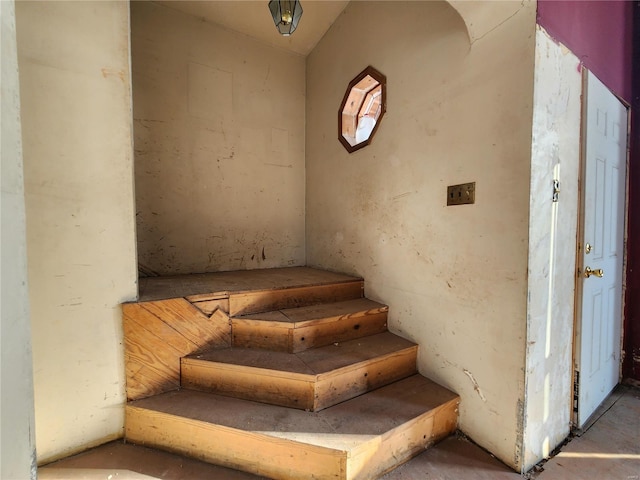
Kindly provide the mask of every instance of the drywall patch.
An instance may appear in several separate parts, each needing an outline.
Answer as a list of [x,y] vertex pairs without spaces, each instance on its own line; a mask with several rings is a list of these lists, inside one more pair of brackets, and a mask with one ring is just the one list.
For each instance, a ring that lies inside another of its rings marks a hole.
[[101,69],[102,74],[104,78],[112,77],[116,77],[119,78],[121,82],[125,83],[126,79],[126,74],[124,70],[122,69],[118,69],[106,67],[105,67]]
[[233,74],[229,72],[205,65],[192,62],[188,64],[188,88],[187,92],[188,102],[188,113],[192,116],[205,119],[217,120],[232,117],[233,107]]

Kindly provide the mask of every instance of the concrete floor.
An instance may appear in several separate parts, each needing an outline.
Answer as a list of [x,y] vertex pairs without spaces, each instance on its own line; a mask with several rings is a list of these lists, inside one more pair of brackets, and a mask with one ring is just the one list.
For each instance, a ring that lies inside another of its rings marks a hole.
[[[572,438],[557,455],[541,465],[527,476],[539,480],[640,480],[640,389],[621,385],[603,406],[597,419],[582,435]],[[152,449],[126,444],[119,442],[113,442],[40,468],[38,474],[39,480],[131,480],[154,479],[183,480],[255,480],[261,477],[219,467]],[[512,480],[522,478],[489,454],[464,438],[455,436],[449,438],[381,478],[385,480]]]
[[537,478],[541,480],[567,479],[640,480],[640,389],[636,387],[619,386],[604,405],[605,412],[580,436],[573,438],[558,454],[543,465],[544,470]]

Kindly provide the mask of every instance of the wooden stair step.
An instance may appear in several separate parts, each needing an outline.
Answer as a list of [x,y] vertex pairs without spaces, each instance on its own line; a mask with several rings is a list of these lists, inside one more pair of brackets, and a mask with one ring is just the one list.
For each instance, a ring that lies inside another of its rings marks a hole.
[[293,354],[283,352],[241,348],[221,348],[183,358],[181,365],[181,383],[183,387],[300,409],[318,411],[416,373],[417,345],[389,332],[379,334],[308,350]]
[[361,282],[363,278],[307,267],[289,267],[285,268],[261,269],[234,271],[149,277],[139,278],[140,301],[148,301],[175,298],[187,298],[195,300],[203,300],[207,297],[217,298],[222,297],[227,297],[231,294],[261,290],[282,289],[350,282]]
[[139,278],[140,302],[156,301],[183,297],[209,315],[217,308],[232,316],[300,306],[358,298],[363,297],[364,283],[363,278],[307,267],[280,268],[208,273]]
[[130,442],[166,449],[213,463],[278,479],[373,479],[406,461],[429,445],[453,432],[456,427],[459,396],[418,374],[318,412],[310,412],[191,390],[180,390],[129,403],[126,408],[125,438]]
[[388,306],[364,298],[343,301],[239,316],[231,318],[232,328],[232,345],[237,347],[258,348],[296,353],[312,348],[371,335],[386,331]]
[[231,293],[229,297],[229,316],[237,316],[270,311],[280,309],[288,309],[315,305],[330,302],[334,302],[362,298],[364,291],[364,281],[355,277],[331,283],[284,288],[276,287],[270,289]]

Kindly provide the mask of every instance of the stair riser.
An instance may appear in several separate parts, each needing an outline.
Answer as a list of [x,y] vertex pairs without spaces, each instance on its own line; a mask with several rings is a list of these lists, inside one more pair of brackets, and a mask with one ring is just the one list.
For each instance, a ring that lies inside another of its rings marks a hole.
[[[401,465],[422,452],[430,446],[452,434],[457,429],[458,404],[457,400],[448,403],[435,410],[415,419],[410,426],[406,424],[388,432],[382,436],[380,441],[373,442],[369,449],[362,448],[360,452],[353,452],[348,464],[347,479],[352,480],[369,480],[377,478]],[[370,461],[374,458],[375,462]]]
[[409,348],[320,375],[309,375],[286,373],[265,369],[232,365],[187,358],[182,360],[182,386],[186,388],[299,409],[318,411],[416,373],[417,346]]
[[337,370],[333,372],[319,376],[316,386],[316,394],[314,410],[318,411],[348,400],[401,379],[408,377],[416,373],[417,346],[384,357],[368,363],[360,367]]
[[182,387],[190,389],[219,394],[227,396],[305,410],[313,409],[314,387],[314,377],[310,375],[290,374],[286,376],[280,375],[275,371],[187,359],[183,359],[182,368]]
[[327,303],[362,298],[364,290],[364,281],[351,281],[342,283],[304,287],[257,291],[233,294],[229,298],[229,315],[233,316],[306,306],[322,303]]
[[297,353],[313,348],[351,340],[387,331],[387,311],[378,313],[356,315],[338,318],[328,319],[324,322],[316,322],[308,326],[289,325],[281,323],[277,326],[259,321],[232,318],[232,343],[234,347],[251,348],[256,348],[293,353]]
[[327,480],[346,479],[347,452],[297,442],[265,435],[259,432],[248,432],[163,413],[127,406],[126,415],[125,434],[127,441],[138,444],[163,449],[215,464],[275,479],[308,479]]

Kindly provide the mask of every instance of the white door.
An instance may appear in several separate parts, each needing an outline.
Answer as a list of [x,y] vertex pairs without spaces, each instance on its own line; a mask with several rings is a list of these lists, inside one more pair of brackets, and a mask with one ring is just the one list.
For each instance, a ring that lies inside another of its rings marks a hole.
[[627,110],[613,94],[591,73],[587,72],[584,115],[583,208],[581,257],[578,283],[582,282],[581,314],[578,318],[576,332],[576,394],[577,426],[581,428],[619,381],[621,341],[625,202],[627,131]]

